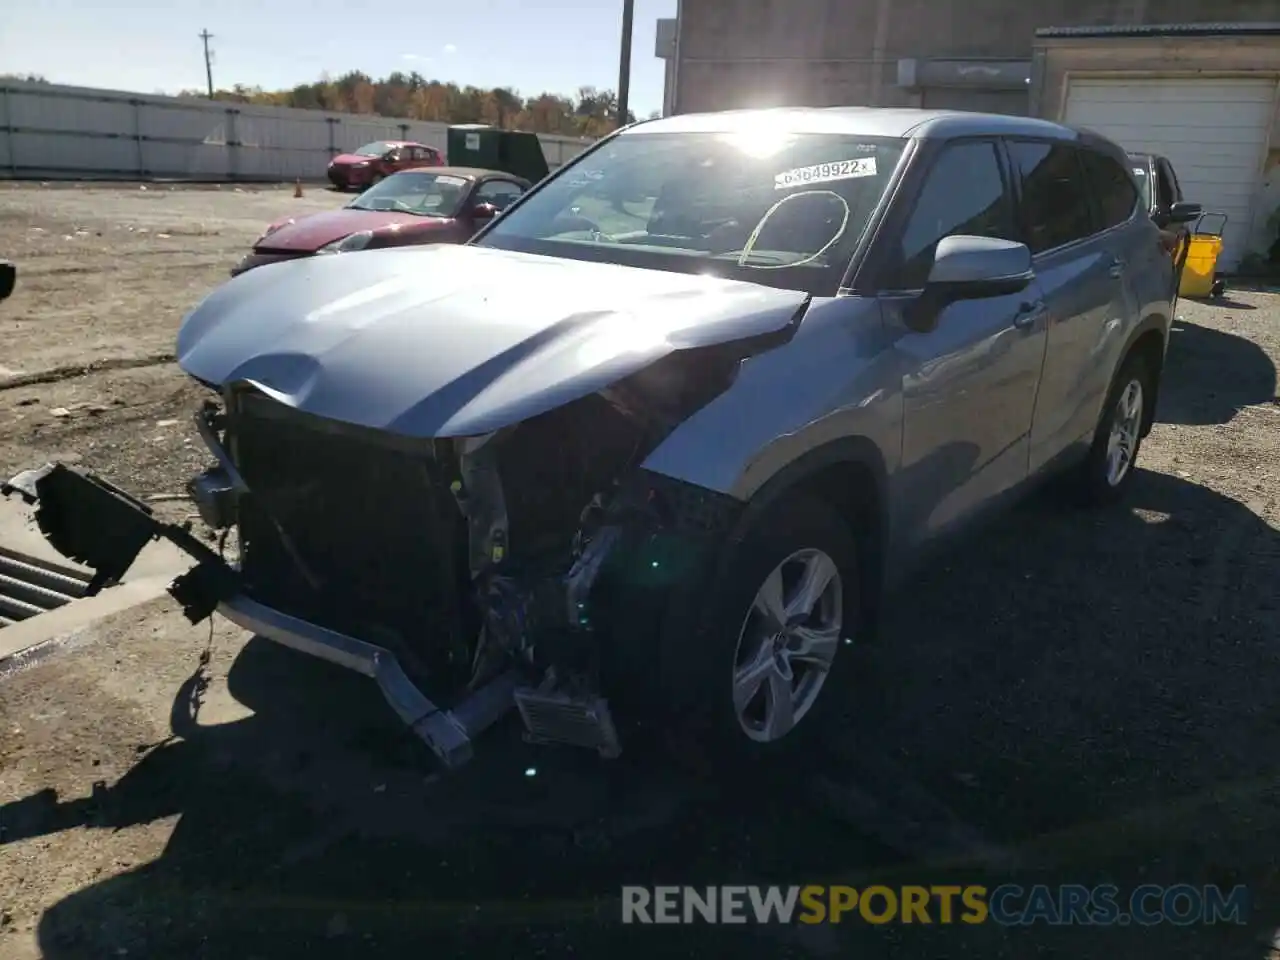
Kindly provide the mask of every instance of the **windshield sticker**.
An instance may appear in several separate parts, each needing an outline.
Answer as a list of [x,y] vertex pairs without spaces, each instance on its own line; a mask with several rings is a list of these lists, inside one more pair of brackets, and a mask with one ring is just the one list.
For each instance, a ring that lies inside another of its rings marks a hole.
[[436,180],[437,184],[454,187],[464,186],[466,179],[447,175],[437,175]]
[[1136,176],[1143,177],[1147,176],[1147,171],[1141,167],[1133,167],[1133,172]]
[[876,175],[876,161],[874,157],[868,157],[820,164],[788,170],[775,175],[774,186],[776,190],[811,184],[874,176]]

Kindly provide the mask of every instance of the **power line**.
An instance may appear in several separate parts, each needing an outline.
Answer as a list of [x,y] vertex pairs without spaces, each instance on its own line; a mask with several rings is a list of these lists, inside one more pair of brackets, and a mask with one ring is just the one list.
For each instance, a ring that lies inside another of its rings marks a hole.
[[212,60],[212,52],[209,46],[209,42],[214,36],[205,28],[199,35],[203,42],[204,56],[206,72],[208,96],[211,101],[214,97],[214,91],[211,66]]

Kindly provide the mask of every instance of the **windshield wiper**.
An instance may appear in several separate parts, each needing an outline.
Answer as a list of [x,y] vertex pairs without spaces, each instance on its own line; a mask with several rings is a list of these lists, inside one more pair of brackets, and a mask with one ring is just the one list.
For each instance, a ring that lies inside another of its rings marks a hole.
[[761,253],[753,251],[743,260],[743,251],[740,250],[711,255],[709,259],[731,262],[736,265],[747,266],[783,266],[792,264],[797,261],[804,260],[805,256],[786,257],[776,254]]

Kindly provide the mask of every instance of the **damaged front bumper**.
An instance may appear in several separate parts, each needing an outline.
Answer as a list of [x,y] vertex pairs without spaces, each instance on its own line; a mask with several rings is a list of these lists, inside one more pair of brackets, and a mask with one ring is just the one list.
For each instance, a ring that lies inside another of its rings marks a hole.
[[456,767],[471,759],[473,740],[516,706],[523,678],[514,668],[500,674],[449,709],[440,708],[419,689],[389,650],[284,613],[250,598],[241,588],[238,571],[183,526],[161,522],[147,505],[97,477],[58,463],[20,474],[0,487],[0,495],[18,495],[36,507],[36,519],[47,540],[63,555],[96,571],[87,591],[91,595],[120,580],[145,546],[152,540],[167,539],[191,556],[197,564],[171,583],[169,590],[191,622],[196,623],[217,612],[246,630],[284,645],[373,678],[394,711],[429,747],[446,767]]

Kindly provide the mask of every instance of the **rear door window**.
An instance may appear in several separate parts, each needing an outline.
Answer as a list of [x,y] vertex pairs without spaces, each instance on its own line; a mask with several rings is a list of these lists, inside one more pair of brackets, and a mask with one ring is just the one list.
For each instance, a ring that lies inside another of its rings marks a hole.
[[1094,232],[1092,201],[1077,148],[1066,144],[1034,141],[1009,141],[1008,148],[1021,182],[1022,212],[1026,241],[1034,254],[1046,252],[1086,238]]
[[1167,160],[1161,158],[1157,163],[1157,169],[1163,195],[1166,199],[1167,203],[1171,204],[1183,200],[1181,189],[1171,165]]
[[951,235],[971,235],[1009,239],[1019,239],[1010,196],[1006,188],[994,141],[966,141],[947,146],[937,159],[929,172],[901,237],[897,257],[899,267],[896,280],[886,286],[894,289],[911,290],[922,288],[927,281],[938,242]]
[[1099,228],[1105,230],[1125,222],[1131,218],[1138,203],[1139,193],[1127,168],[1121,162],[1102,152],[1083,148],[1080,152],[1091,192],[1094,198],[1100,218]]

